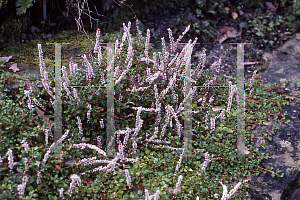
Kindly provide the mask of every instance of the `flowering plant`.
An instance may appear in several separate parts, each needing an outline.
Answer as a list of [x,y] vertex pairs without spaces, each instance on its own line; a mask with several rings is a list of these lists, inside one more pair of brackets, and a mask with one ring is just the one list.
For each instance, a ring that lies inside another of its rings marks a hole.
[[[235,147],[228,142],[223,144],[209,141],[218,140],[236,141],[234,134],[223,133],[218,136],[214,135],[222,120],[233,121],[234,116],[231,110],[236,105],[231,100],[235,90],[231,87],[226,91],[229,95],[226,119],[225,108],[217,115],[209,109],[220,99],[227,101],[226,97],[209,97],[207,88],[202,87],[199,92],[205,92],[201,107],[195,107],[194,103],[192,112],[198,120],[198,128],[194,126],[198,141],[192,141],[194,161],[184,159],[185,151],[182,141],[184,134],[182,130],[184,117],[184,106],[188,99],[195,95],[197,87],[193,87],[190,91],[184,91],[185,65],[189,62],[191,50],[196,41],[190,41],[178,54],[176,44],[181,40],[182,35],[175,43],[170,30],[171,52],[166,51],[164,38],[162,38],[163,51],[158,53],[150,51],[150,31],[147,31],[146,44],[136,43],[130,35],[130,22],[124,29],[123,37],[116,38],[114,51],[107,49],[108,55],[114,54],[114,65],[116,66],[114,74],[116,96],[118,99],[114,101],[116,115],[114,123],[118,129],[114,133],[116,155],[111,158],[106,155],[105,146],[109,146],[110,138],[106,137],[105,127],[109,124],[106,119],[107,111],[105,93],[106,88],[97,87],[104,86],[108,69],[108,59],[102,50],[95,45],[94,50],[95,56],[90,52],[89,59],[83,54],[83,69],[71,60],[69,66],[71,75],[69,75],[66,67],[62,67],[63,77],[63,128],[64,134],[58,141],[53,142],[51,126],[45,123],[32,131],[38,142],[42,143],[42,147],[34,147],[25,142],[26,137],[21,140],[25,166],[23,177],[29,177],[30,184],[35,184],[36,188],[27,183],[25,178],[20,180],[21,184],[18,188],[18,196],[24,196],[33,191],[48,190],[47,182],[53,181],[52,193],[66,198],[83,199],[81,188],[87,196],[93,191],[94,198],[134,198],[142,196],[148,199],[169,199],[176,195],[180,198],[184,196],[189,196],[187,187],[193,187],[197,184],[205,185],[203,191],[197,191],[192,197],[213,197],[206,188],[214,188],[222,189],[221,185],[209,185],[207,179],[208,171],[214,172],[222,169],[223,163],[215,163],[220,158],[213,158],[213,154],[223,157],[235,151]],[[53,73],[48,73],[43,60],[42,45],[38,45],[40,61],[40,69],[44,89],[42,93],[50,95],[50,105],[54,106],[55,92],[52,87],[52,80],[47,80]],[[27,90],[24,90],[24,111],[33,114],[37,108],[46,109],[41,106],[40,99],[34,97],[38,91],[27,82]],[[191,80],[194,84],[207,86],[217,83],[216,77],[210,81],[201,76],[203,71],[198,69],[205,60],[205,52],[203,58],[195,70],[191,70]],[[58,158],[52,155],[52,149],[58,144],[63,144],[61,153]],[[14,158],[10,149],[7,159],[12,172],[14,168]],[[209,177],[214,180],[226,179],[228,174],[219,174],[215,177],[212,172]],[[176,188],[170,194],[164,190],[169,185]],[[153,163],[142,174],[141,170],[147,162]],[[217,147],[226,148],[222,155],[217,151]],[[134,51],[134,47],[143,47],[142,53]],[[236,188],[230,192],[229,197],[242,185],[238,184]],[[89,175],[95,181],[91,184],[88,180]],[[210,123],[210,131],[203,130]],[[228,198],[228,192],[224,190],[224,198]],[[171,125],[174,117],[176,126]],[[186,169],[187,164],[194,167]],[[171,155],[174,159],[165,159]],[[161,176],[161,180],[152,179]],[[50,178],[48,171],[53,171]],[[101,33],[97,31],[97,39]],[[65,185],[66,179],[70,184]],[[174,169],[174,160],[177,164]],[[165,173],[162,178],[161,172]],[[206,114],[205,119],[201,117]],[[28,168],[32,169],[26,173]],[[53,170],[53,166],[58,172]]]

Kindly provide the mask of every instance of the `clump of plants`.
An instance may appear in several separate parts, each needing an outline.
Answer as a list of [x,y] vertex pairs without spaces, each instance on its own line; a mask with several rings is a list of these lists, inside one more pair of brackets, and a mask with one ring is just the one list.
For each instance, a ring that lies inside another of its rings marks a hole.
[[[0,167],[0,198],[5,199],[13,198],[28,199],[55,199],[59,198],[74,199],[208,199],[222,197],[228,200],[231,196],[236,199],[249,197],[247,190],[247,178],[260,170],[259,163],[264,157],[251,142],[252,138],[249,132],[245,132],[245,144],[248,152],[246,157],[236,157],[236,102],[233,98],[236,88],[229,81],[229,87],[212,88],[213,85],[223,84],[226,80],[209,73],[204,73],[205,50],[197,68],[189,69],[191,52],[197,39],[188,43],[179,53],[176,45],[188,30],[189,26],[175,42],[169,29],[170,51],[166,50],[165,41],[162,37],[162,52],[155,52],[151,47],[149,29],[146,38],[130,36],[130,22],[127,26],[123,24],[124,34],[110,38],[108,42],[112,42],[115,48],[99,47],[100,30],[97,30],[95,48],[91,50],[88,56],[84,55],[82,66],[70,59],[69,70],[62,66],[62,137],[54,142],[53,124],[50,118],[55,116],[53,111],[55,96],[54,70],[46,69],[43,59],[42,45],[38,44],[40,68],[44,80],[33,85],[28,82],[22,83],[23,88],[15,101],[8,101],[8,97],[3,93],[0,100],[1,107],[0,138]],[[277,112],[285,103],[282,97],[265,92],[258,83],[251,81],[252,88],[246,83],[246,95],[254,99],[264,99],[259,106],[253,101],[246,101],[246,123],[263,122],[265,114],[250,111],[263,107],[270,112]],[[108,109],[107,92],[111,91],[112,79],[114,92],[113,109]],[[115,128],[111,139],[106,130],[112,127],[111,121],[107,121],[108,113],[113,113],[113,123]],[[191,130],[183,129],[186,122],[191,122]],[[267,167],[272,176],[279,175]],[[47,95],[50,100],[41,99],[41,95]],[[58,154],[52,151],[57,147],[61,148]],[[5,93],[5,83],[1,82],[1,88]],[[260,137],[270,137],[267,132]],[[193,86],[188,90],[187,82]],[[186,115],[188,110],[192,111],[190,116]],[[110,150],[114,153],[108,157]],[[45,112],[51,113],[46,117]]]

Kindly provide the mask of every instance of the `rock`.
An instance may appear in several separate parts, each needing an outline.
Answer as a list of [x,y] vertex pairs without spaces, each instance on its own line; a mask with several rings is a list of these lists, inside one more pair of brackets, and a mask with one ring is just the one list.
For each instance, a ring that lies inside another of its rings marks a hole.
[[251,199],[254,200],[272,200],[272,197],[270,195],[266,194],[261,194],[255,190],[250,188],[249,187],[249,192],[251,196]]
[[281,198],[281,200],[300,200],[300,172],[298,172],[294,179],[288,185],[283,191]]
[[298,189],[294,191],[292,195],[290,200],[300,200],[300,188],[298,188]]

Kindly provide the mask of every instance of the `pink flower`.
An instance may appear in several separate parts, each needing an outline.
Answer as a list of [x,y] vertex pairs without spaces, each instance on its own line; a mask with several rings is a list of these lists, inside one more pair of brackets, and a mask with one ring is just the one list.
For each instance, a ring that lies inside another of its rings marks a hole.
[[130,117],[135,115],[132,113],[130,114],[126,117]]
[[102,120],[101,118],[100,124],[101,128],[104,128],[103,118]]
[[105,85],[106,82],[104,78],[104,74],[103,71],[101,77],[102,83],[101,81],[102,85]]
[[120,102],[122,102],[122,94],[120,92],[119,101]]
[[170,45],[171,52],[174,52],[175,51],[174,46],[174,39],[172,34],[172,30],[169,28],[167,29],[169,33]]
[[77,182],[78,187],[79,186],[81,186],[81,180],[79,176],[75,174],[74,173],[71,177],[72,180],[70,184],[69,192],[69,196],[73,195],[72,194],[72,192]]
[[214,101],[214,97],[212,96],[209,100],[209,104],[210,104]]
[[128,169],[125,169],[126,180],[127,184],[129,187],[130,189],[131,187],[131,179]]
[[221,119],[225,119],[225,114],[224,116],[225,109],[223,109],[221,113]]
[[60,196],[63,200],[64,198],[63,193],[63,189],[62,187],[59,191],[60,192]]
[[30,92],[31,93],[32,93],[32,89],[30,85],[30,83],[28,79],[26,79],[27,83],[27,86]]
[[22,145],[20,146],[24,147],[24,149],[26,152],[27,154],[29,149],[29,143],[28,145],[27,141],[22,140],[22,143],[21,141]]
[[91,62],[92,64],[93,62],[93,58],[91,50],[89,50],[89,55]]
[[214,131],[215,127],[215,118],[212,118],[211,121],[211,131]]
[[102,148],[101,143],[101,139],[98,135],[97,138],[97,142],[98,148]]
[[69,67],[71,75],[73,75],[74,71],[73,69],[73,65],[72,58],[70,58]]
[[93,69],[90,63],[87,59],[85,54],[84,53],[82,57],[83,59],[86,64],[86,75],[87,73],[86,77],[87,75],[87,79],[88,81],[90,77],[94,77],[93,78],[95,77],[93,71]]
[[98,53],[98,64],[100,67],[102,60],[101,47],[100,45]]
[[133,80],[133,76],[131,76],[132,86],[134,84]]
[[[124,160],[124,149],[122,144],[120,140],[119,141],[118,148],[121,158],[122,164]],[[124,167],[124,164],[123,165]]]
[[100,29],[98,27],[96,34],[96,43],[94,49],[94,53],[97,53],[98,52],[99,44],[100,33]]
[[41,182],[41,177],[40,179],[41,171],[38,171],[37,174],[37,184],[40,184]]
[[13,154],[11,149],[8,149],[7,155],[8,154],[9,167],[12,171],[13,167],[13,163],[14,165],[13,158]]
[[150,60],[148,54],[148,48],[150,40],[150,31],[151,30],[147,29],[147,34],[146,38],[145,51],[144,50],[145,55],[145,59],[147,66],[149,64]]
[[20,200],[24,194],[25,188],[24,184],[22,183],[23,184],[19,184],[17,188],[19,194]]

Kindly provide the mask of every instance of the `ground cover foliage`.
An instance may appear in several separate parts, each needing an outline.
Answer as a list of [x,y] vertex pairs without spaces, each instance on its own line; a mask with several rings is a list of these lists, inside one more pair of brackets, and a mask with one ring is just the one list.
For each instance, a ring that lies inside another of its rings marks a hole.
[[[269,168],[263,170],[259,165],[260,161],[269,157],[259,153],[257,147],[252,143],[255,138],[250,136],[249,127],[246,125],[245,142],[248,152],[246,157],[236,158],[236,94],[233,95],[231,109],[227,112],[230,88],[196,87],[195,96],[207,97],[203,102],[192,101],[192,109],[199,113],[193,113],[192,122],[193,139],[192,144],[193,152],[191,158],[183,157],[184,136],[178,134],[178,123],[184,125],[184,115],[178,115],[178,121],[172,118],[173,124],[168,121],[168,104],[176,111],[185,98],[183,90],[185,60],[182,53],[172,65],[168,65],[177,52],[170,53],[170,58],[164,58],[165,51],[161,54],[155,53],[150,43],[148,54],[150,59],[155,61],[147,64],[143,58],[147,58],[145,38],[132,37],[133,54],[132,61],[127,57],[130,52],[130,37],[125,37],[123,48],[113,62],[123,71],[131,61],[131,67],[120,83],[115,83],[115,118],[116,130],[132,130],[131,134],[115,135],[116,159],[106,157],[102,150],[106,150],[106,118],[107,112],[106,89],[94,87],[76,88],[77,93],[68,94],[66,90],[62,89],[63,115],[63,133],[65,137],[59,141],[63,144],[61,156],[56,157],[50,152],[46,152],[54,146],[53,136],[45,136],[51,126],[51,120],[43,120],[40,110],[44,106],[49,118],[53,117],[53,106],[49,99],[42,99],[45,94],[51,99],[47,91],[40,82],[29,87],[26,82],[22,82],[23,90],[13,98],[5,86],[11,80],[1,73],[0,116],[0,153],[1,157],[0,174],[0,194],[2,199],[17,199],[23,191],[22,199],[60,199],[63,193],[64,199],[147,199],[149,194],[158,199],[204,199],[221,198],[226,188],[220,184],[225,184],[229,191],[235,187],[234,199],[249,199],[247,177],[261,173],[268,173],[279,176],[279,172]],[[260,81],[255,81],[250,88],[249,83],[245,84],[246,97],[253,100],[246,102],[245,124],[260,124],[271,119],[269,115],[280,112],[282,106],[289,104],[281,96],[260,87]],[[78,64],[78,70],[73,76],[67,71],[70,85],[102,85],[102,71],[106,80],[107,51],[102,47],[102,59],[99,65],[98,55],[91,52],[88,62],[93,66],[94,79],[87,80],[86,75],[91,75],[91,71],[87,72],[85,67]],[[198,65],[191,73],[196,85],[207,85],[214,75],[201,70],[204,65]],[[179,84],[170,89],[161,100],[161,121],[156,120],[160,117],[154,112],[139,111],[132,108],[140,106],[160,110],[156,102],[162,91],[175,82]],[[164,68],[160,71],[165,72],[157,77],[146,90],[137,92],[126,91],[130,89],[148,86],[146,73],[149,67],[152,75],[158,72],[164,62]],[[121,33],[102,37],[99,42],[114,42],[117,38],[120,46],[122,39]],[[47,67],[50,89],[54,95],[54,70]],[[227,81],[220,77],[215,77],[213,85],[223,84]],[[88,148],[73,148],[80,143],[95,145]],[[272,131],[255,137],[271,139]],[[156,129],[157,124],[159,129],[155,139],[160,141],[150,141]],[[100,166],[109,167],[101,171],[91,172]],[[211,124],[211,118],[215,118],[215,129]],[[172,78],[177,67],[178,71],[177,78]],[[121,72],[115,75],[115,81],[120,77]],[[98,164],[93,157],[104,162]],[[160,139],[163,126],[166,130]],[[176,103],[173,94],[178,94]],[[205,57],[198,62],[205,63]],[[137,124],[140,129],[134,131]],[[62,82],[67,82],[66,76]],[[36,100],[41,105],[35,105]],[[32,93],[28,92],[32,86]],[[273,119],[278,120],[277,115]],[[182,78],[178,74],[183,74]]]

